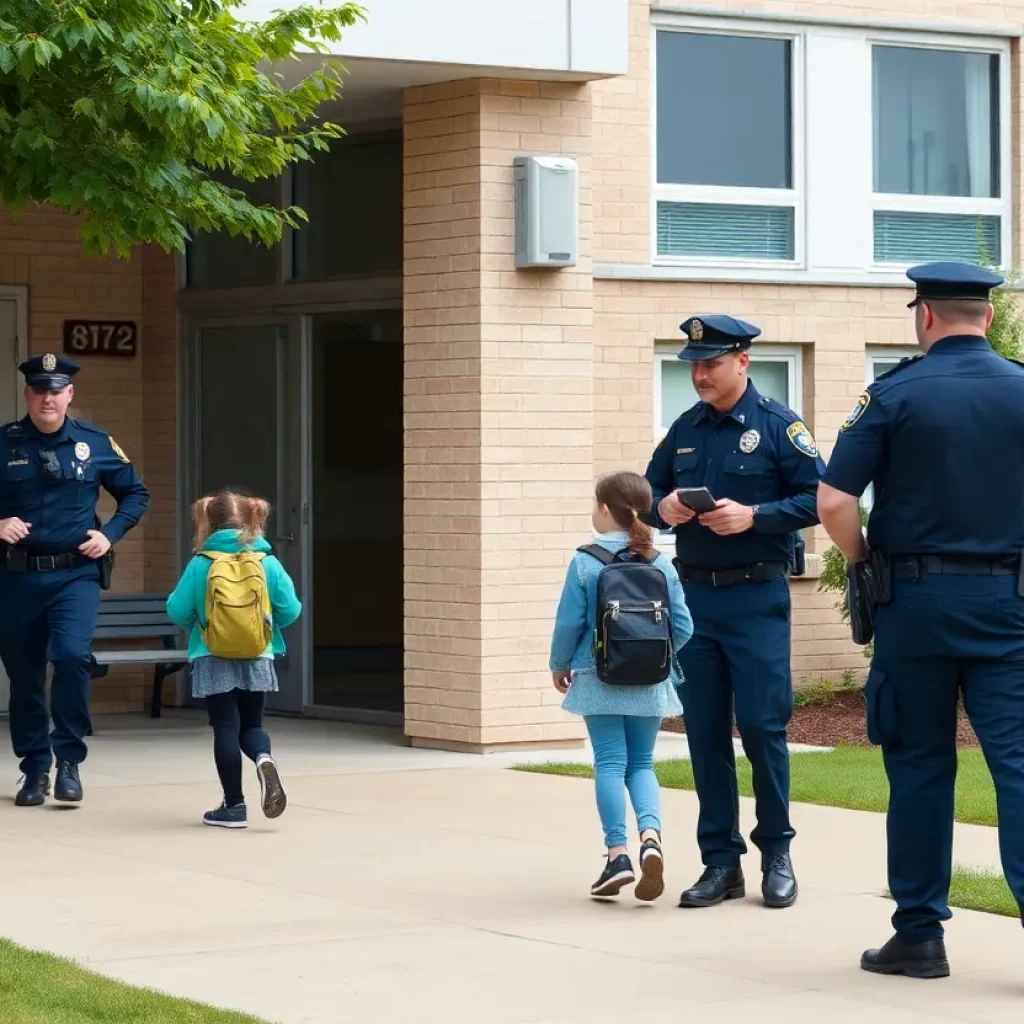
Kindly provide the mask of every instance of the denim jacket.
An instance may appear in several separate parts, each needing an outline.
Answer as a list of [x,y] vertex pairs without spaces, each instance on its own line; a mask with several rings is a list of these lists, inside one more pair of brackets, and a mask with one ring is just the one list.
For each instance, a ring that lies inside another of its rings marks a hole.
[[[603,565],[593,556],[577,551],[569,566],[556,616],[549,661],[550,670],[594,671],[596,665],[593,646],[594,626],[597,608],[597,580]],[[683,647],[693,634],[693,625],[679,577],[670,560],[660,553],[653,564],[663,572],[668,582],[671,625],[676,652]],[[628,546],[628,533],[621,531],[597,536],[594,541],[614,553]],[[671,680],[677,687],[681,681],[681,674],[674,658]]]

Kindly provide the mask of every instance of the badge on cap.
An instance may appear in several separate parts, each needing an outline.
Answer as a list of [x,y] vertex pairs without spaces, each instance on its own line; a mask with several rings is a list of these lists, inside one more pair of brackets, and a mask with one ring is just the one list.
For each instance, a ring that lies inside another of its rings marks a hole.
[[872,397],[868,391],[864,391],[858,398],[855,406],[840,429],[843,430],[853,426],[861,417],[866,410]]
[[701,320],[694,318],[691,323],[689,333],[691,340],[695,342],[699,342],[703,339],[704,333],[704,326]]
[[757,430],[751,429],[744,432],[739,441],[739,446],[742,452],[748,454],[753,452],[758,446],[762,437]]
[[44,372],[51,373],[56,370],[57,361],[55,355],[48,353],[42,357],[42,367]]
[[78,442],[75,446],[75,457],[81,462],[85,462],[90,458],[91,450],[88,444],[84,442]]
[[806,455],[813,458],[818,456],[819,450],[813,437],[806,426],[799,420],[790,425],[787,429],[787,436],[796,449]]

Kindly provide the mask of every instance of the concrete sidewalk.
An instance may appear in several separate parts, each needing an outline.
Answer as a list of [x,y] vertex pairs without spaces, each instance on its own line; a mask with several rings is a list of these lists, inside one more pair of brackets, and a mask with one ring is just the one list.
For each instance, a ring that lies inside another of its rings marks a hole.
[[[505,771],[513,757],[488,758],[406,749],[397,733],[319,722],[270,722],[292,805],[276,823],[258,816],[255,781],[246,784],[256,816],[247,832],[202,827],[200,814],[218,800],[207,730],[199,717],[173,715],[159,722],[102,720],[83,774],[87,802],[80,808],[19,809],[11,803],[17,771],[11,760],[0,808],[0,933],[28,946],[68,955],[110,976],[260,1015],[279,1024],[341,1024],[348,1021],[516,1024],[609,1024],[627,1019],[668,1024],[705,1009],[719,1021],[870,1023],[1015,1022],[1024,1006],[1024,936],[1017,921],[958,911],[947,937],[955,976],[947,981],[921,982],[868,976],[856,968],[861,949],[888,938],[891,905],[877,894],[885,887],[883,817],[801,805],[794,806],[801,899],[790,911],[767,911],[756,900],[757,862],[748,856],[751,899],[709,911],[677,911],[674,898],[701,870],[693,839],[695,800],[689,793],[665,793],[669,892],[654,906],[626,896],[614,904],[596,904],[585,895],[602,862],[590,782]],[[996,830],[960,826],[956,857],[967,864],[998,865]]]

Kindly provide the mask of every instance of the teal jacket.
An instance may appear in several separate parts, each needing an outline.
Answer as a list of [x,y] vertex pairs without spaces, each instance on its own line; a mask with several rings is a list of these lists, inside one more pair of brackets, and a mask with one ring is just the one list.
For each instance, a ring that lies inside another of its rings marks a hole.
[[[189,662],[211,655],[202,638],[201,627],[205,624],[206,586],[211,560],[203,555],[196,555],[190,561],[166,604],[168,616],[178,626],[191,629],[188,651]],[[261,657],[270,658],[286,652],[286,645],[280,630],[298,620],[302,608],[291,579],[278,559],[271,554],[271,546],[264,538],[257,538],[249,547],[253,550],[268,553],[263,561],[273,613],[273,640]],[[202,551],[222,553],[235,553],[239,551],[238,529],[225,529],[212,533],[203,546]]]

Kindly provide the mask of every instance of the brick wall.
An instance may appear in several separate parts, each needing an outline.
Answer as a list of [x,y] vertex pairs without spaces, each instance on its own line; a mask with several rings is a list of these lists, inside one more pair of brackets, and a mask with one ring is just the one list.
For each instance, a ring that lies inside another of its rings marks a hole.
[[[155,467],[152,476],[149,471],[152,459],[159,465],[165,451],[148,440],[174,414],[173,400],[164,412],[155,413],[146,390],[166,389],[168,354],[173,368],[173,334],[167,335],[167,306],[170,302],[172,332],[174,292],[157,301],[157,289],[146,290],[147,283],[156,285],[156,277],[146,273],[141,252],[128,261],[83,256],[76,219],[49,209],[34,209],[17,218],[0,209],[0,283],[29,287],[29,348],[32,354],[63,351],[62,322],[67,318],[135,320],[140,328],[139,353],[132,361],[83,357],[75,385],[74,417],[93,421],[112,434],[154,491],[156,518],[150,513],[118,546],[114,590],[134,593],[166,584],[166,562],[154,554],[154,542],[161,545],[167,528],[167,476]],[[108,676],[95,682],[92,707],[95,713],[142,709],[149,673],[142,669],[111,669]],[[109,517],[115,505],[110,497],[104,493],[100,508],[101,516]],[[150,564],[158,575],[151,578]],[[172,396],[174,376],[169,377]]]
[[[842,422],[864,385],[865,345],[914,345],[913,329],[902,292],[889,289],[597,279],[594,283],[594,471],[645,467],[653,442],[653,351],[658,341],[682,344],[679,325],[689,314],[719,312],[740,316],[762,327],[761,341],[800,346],[803,352],[803,415],[826,455],[830,452]],[[632,0],[630,14],[630,67],[628,76],[594,83],[593,176],[595,263],[650,263],[650,217],[652,165],[651,0]],[[932,24],[1018,24],[1024,20],[1024,2],[975,4],[918,0],[903,0],[895,7],[885,0],[860,3],[736,0],[706,0],[709,11],[732,9],[755,16],[759,12],[869,19],[914,21]],[[865,661],[835,610],[835,595],[818,593],[815,579],[793,582],[794,614],[793,668],[798,679],[827,675],[836,679],[844,670],[864,671]],[[1014,134],[1021,139],[1020,49],[1015,43],[1012,59]],[[821,528],[808,532],[809,552],[821,552],[829,543]],[[1021,146],[1014,150],[1014,193],[1019,194]],[[1015,223],[1022,225],[1020,201],[1016,202]],[[700,0],[689,0],[686,8],[702,7]]]
[[[586,531],[592,472],[592,290],[589,255],[591,222],[589,181],[590,107],[588,87],[491,81],[456,83],[408,91],[405,108],[406,608],[406,730],[414,742],[486,748],[491,745],[576,739],[581,727],[561,712],[546,669],[552,610],[570,553]],[[513,257],[513,155],[523,151],[569,152],[581,158],[581,263],[569,272],[516,272]]]

